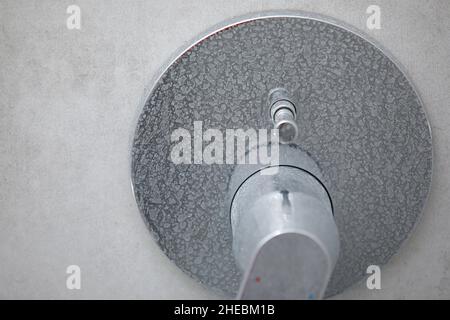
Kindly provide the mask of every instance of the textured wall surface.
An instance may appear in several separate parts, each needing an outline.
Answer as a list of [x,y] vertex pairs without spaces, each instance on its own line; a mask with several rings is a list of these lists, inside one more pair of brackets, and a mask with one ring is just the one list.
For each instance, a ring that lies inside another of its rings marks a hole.
[[[304,10],[334,17],[366,32],[388,49],[406,69],[421,95],[433,130],[434,148],[434,173],[430,198],[421,222],[397,255],[382,270],[382,290],[368,290],[362,281],[335,298],[450,298],[450,198],[448,192],[450,185],[450,107],[450,1],[375,1],[381,7],[382,29],[366,30],[366,9],[373,1],[200,1],[0,1],[0,298],[215,298],[210,293],[180,271],[159,249],[153,241],[140,216],[130,187],[130,150],[133,133],[145,94],[160,69],[179,48],[188,45],[193,38],[216,24],[239,15],[266,10]],[[82,272],[82,290],[66,290],[66,267],[72,264],[80,265]],[[81,7],[81,30],[68,30],[66,9],[71,3]]]

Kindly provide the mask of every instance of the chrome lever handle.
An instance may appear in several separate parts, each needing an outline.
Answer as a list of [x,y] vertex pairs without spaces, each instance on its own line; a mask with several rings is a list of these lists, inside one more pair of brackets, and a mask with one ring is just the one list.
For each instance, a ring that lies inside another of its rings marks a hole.
[[243,273],[243,277],[237,298],[244,299],[321,299],[324,294],[339,253],[339,236],[332,212],[332,207],[328,194],[322,184],[312,175],[298,168],[280,165],[275,175],[264,174],[263,170],[247,179],[236,192],[231,207],[233,234],[233,249],[236,260]]

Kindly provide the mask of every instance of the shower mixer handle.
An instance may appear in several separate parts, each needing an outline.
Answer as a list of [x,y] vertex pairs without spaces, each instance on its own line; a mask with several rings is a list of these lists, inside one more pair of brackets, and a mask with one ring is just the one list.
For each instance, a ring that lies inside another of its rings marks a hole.
[[339,253],[339,237],[333,215],[331,201],[325,188],[315,176],[301,168],[289,166],[280,165],[274,174],[266,171],[274,168],[262,169],[249,177],[242,183],[234,195],[231,207],[231,216],[233,236],[233,250],[236,261],[243,274],[238,298],[247,299],[321,299],[324,294]]

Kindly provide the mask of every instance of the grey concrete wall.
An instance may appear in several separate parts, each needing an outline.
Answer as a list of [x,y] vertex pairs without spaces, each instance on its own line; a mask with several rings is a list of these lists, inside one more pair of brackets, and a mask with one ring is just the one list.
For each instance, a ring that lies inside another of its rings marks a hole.
[[[142,99],[156,73],[178,49],[215,24],[239,15],[266,10],[288,9],[309,11],[337,18],[370,34],[392,53],[405,67],[421,94],[433,129],[434,147],[434,176],[431,195],[422,220],[410,239],[388,265],[382,268],[382,290],[369,291],[361,282],[335,298],[450,298],[450,169],[450,87],[450,1],[425,1],[313,1],[121,1],[117,0],[65,1],[1,0],[0,8],[0,298],[215,298],[210,293],[184,274],[167,259],[152,240],[138,212],[130,186],[129,152],[131,139]],[[371,4],[380,5],[382,12],[382,29],[373,31],[366,29],[366,7]],[[66,290],[66,266],[78,264],[82,271],[82,290]],[[82,10],[82,30],[67,30],[66,7],[76,3]]]

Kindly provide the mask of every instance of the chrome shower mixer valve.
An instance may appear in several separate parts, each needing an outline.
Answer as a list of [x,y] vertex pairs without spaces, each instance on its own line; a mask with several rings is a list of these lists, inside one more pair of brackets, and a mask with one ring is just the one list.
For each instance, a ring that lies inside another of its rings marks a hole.
[[413,85],[389,53],[360,32],[340,22],[319,16],[302,13],[262,14],[234,20],[208,33],[179,54],[156,81],[143,109],[137,125],[132,152],[132,176],[134,193],[143,218],[162,250],[177,266],[204,285],[224,297],[250,299],[319,299],[337,294],[366,276],[368,265],[384,265],[397,251],[413,229],[421,214],[429,191],[432,169],[432,148],[430,128],[420,99]]

